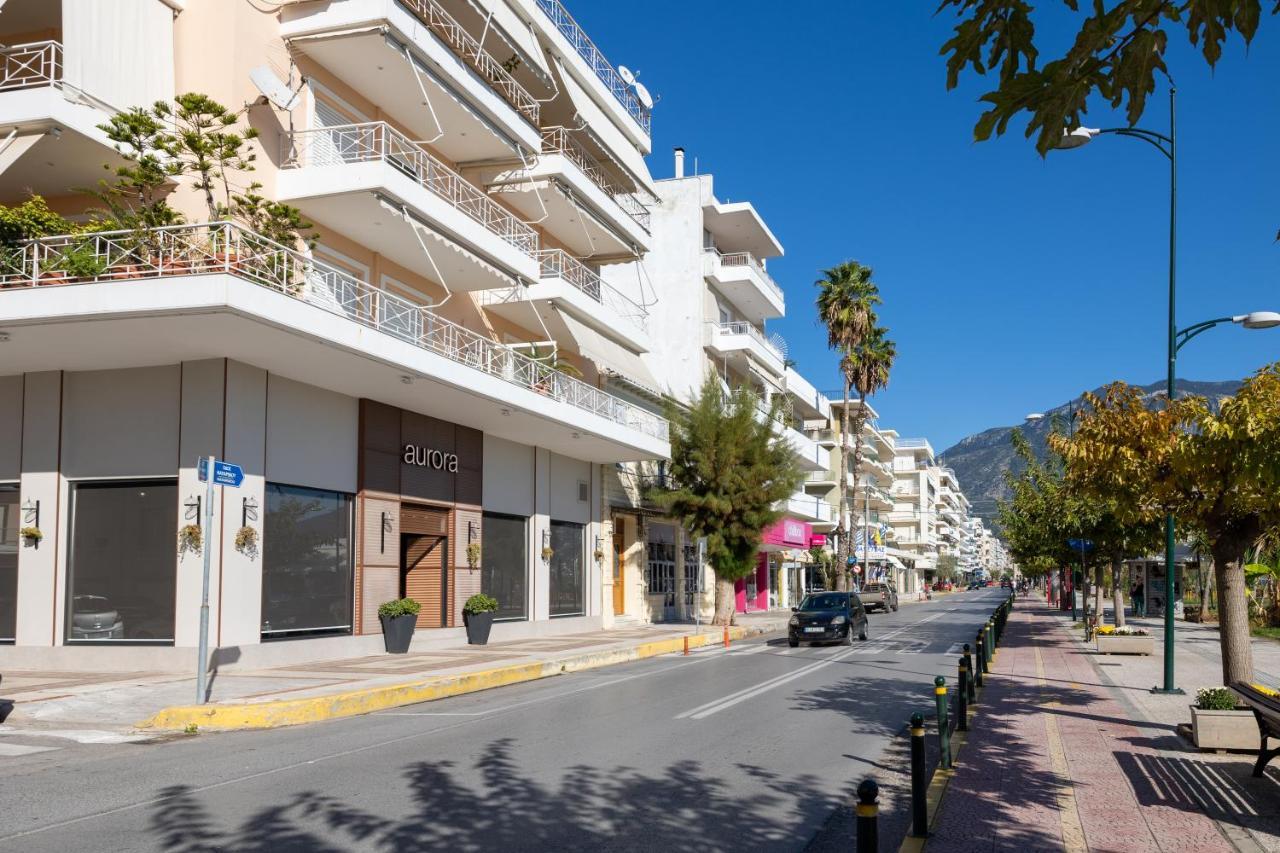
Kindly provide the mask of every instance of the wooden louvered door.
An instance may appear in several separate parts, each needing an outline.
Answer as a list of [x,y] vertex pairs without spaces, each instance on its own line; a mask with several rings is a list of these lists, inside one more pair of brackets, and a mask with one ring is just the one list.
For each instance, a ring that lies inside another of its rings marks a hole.
[[416,624],[416,629],[445,627],[447,614],[447,586],[445,568],[447,564],[447,536],[423,534],[405,534],[402,539],[401,595],[419,601],[421,607]]

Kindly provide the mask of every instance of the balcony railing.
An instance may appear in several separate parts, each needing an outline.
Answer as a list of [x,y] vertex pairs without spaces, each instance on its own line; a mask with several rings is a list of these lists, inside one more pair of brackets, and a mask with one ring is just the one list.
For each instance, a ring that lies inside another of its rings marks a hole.
[[651,130],[651,111],[641,103],[634,89],[625,82],[617,71],[581,28],[559,0],[537,0],[537,4],[619,102],[640,125],[647,135]]
[[771,277],[767,272],[763,264],[748,252],[719,253],[715,248],[706,248],[707,253],[718,255],[720,266],[725,267],[747,267],[754,270],[771,291],[781,300],[785,299],[782,289]]
[[384,122],[371,122],[294,131],[283,138],[285,149],[282,158],[283,168],[319,167],[376,161],[385,162],[519,250],[533,256],[540,245],[535,230],[503,208],[430,153]]
[[223,273],[241,278],[384,333],[453,361],[657,439],[667,440],[669,423],[663,418],[550,367],[544,363],[439,316],[426,307],[377,287],[228,221],[205,224],[51,237],[32,241],[0,255],[0,289]]
[[595,301],[610,309],[617,315],[630,321],[642,329],[647,329],[648,311],[602,280],[597,273],[575,258],[560,249],[539,250],[540,277],[544,279],[559,278],[569,283]]
[[539,126],[540,106],[537,100],[517,82],[508,70],[484,49],[480,42],[464,28],[435,0],[400,0],[400,2],[449,47],[451,51],[465,62],[535,127]]
[[0,91],[51,85],[62,78],[62,47],[57,41],[43,41],[0,48]]
[[781,361],[786,359],[785,349],[772,339],[766,338],[763,332],[750,323],[738,321],[718,324],[714,324],[716,335],[747,335],[767,349]]
[[542,152],[560,154],[572,162],[594,183],[609,196],[638,224],[647,231],[650,226],[650,213],[635,196],[609,176],[600,162],[565,127],[555,126],[542,129]]

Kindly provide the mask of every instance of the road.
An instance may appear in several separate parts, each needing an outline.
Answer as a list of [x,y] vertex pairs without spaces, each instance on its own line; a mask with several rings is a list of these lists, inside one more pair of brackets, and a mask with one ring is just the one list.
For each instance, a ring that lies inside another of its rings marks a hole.
[[306,727],[176,738],[165,742],[86,745],[0,759],[0,851],[60,851],[649,850],[660,851],[850,849],[846,815],[854,787],[867,775],[888,776],[903,764],[899,755],[885,756],[912,711],[932,708],[932,679],[940,673],[954,679],[958,644],[968,641],[1003,596],[998,589],[945,596],[871,617],[870,639],[863,644],[791,648],[777,635],[691,655],[658,658]]

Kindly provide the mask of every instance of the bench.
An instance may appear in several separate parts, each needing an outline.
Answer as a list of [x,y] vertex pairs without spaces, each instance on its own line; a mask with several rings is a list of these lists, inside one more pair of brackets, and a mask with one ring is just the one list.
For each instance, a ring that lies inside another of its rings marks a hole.
[[1230,684],[1230,689],[1253,711],[1259,729],[1260,741],[1257,760],[1252,775],[1256,777],[1262,777],[1266,766],[1270,760],[1280,755],[1280,747],[1268,749],[1268,738],[1280,738],[1280,697],[1269,696],[1247,683],[1240,681]]

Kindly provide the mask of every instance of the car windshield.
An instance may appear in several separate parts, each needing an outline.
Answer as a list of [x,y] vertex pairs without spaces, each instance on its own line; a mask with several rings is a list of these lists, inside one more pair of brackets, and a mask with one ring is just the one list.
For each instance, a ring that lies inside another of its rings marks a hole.
[[848,593],[824,593],[807,596],[802,602],[799,609],[803,611],[813,611],[843,609],[848,601]]

